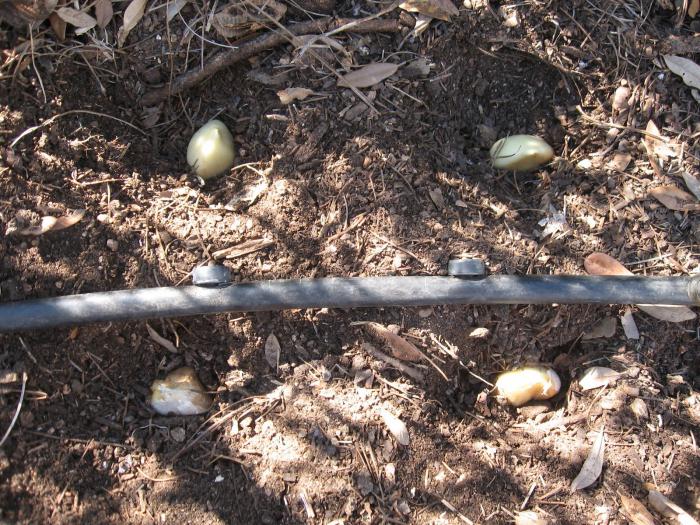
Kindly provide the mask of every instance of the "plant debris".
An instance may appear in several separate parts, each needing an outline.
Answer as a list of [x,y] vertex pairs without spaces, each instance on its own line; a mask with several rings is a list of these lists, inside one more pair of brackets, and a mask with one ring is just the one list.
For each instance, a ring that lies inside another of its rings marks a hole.
[[601,429],[579,473],[570,486],[570,492],[587,488],[595,482],[601,474],[604,460],[605,444],[605,436],[604,429]]

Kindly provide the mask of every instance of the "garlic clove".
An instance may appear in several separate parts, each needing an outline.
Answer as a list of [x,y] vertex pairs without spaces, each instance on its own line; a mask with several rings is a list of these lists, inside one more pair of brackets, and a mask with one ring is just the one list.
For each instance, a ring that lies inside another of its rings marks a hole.
[[493,165],[496,169],[506,169],[516,171],[530,171],[550,161],[554,156],[554,150],[542,138],[531,135],[515,135],[500,139],[491,147],[490,153]]
[[233,136],[223,122],[215,119],[208,122],[193,134],[187,149],[187,162],[194,169],[196,174],[203,179],[208,179],[216,176],[231,168],[234,164],[235,152],[233,140]]
[[189,367],[183,367],[173,371],[162,380],[155,380],[151,386],[151,394],[148,401],[155,411],[161,415],[178,415],[182,416],[202,414],[208,411],[212,404],[212,398],[205,390],[193,369]]
[[495,385],[498,395],[503,397],[512,405],[517,407],[523,405],[532,400],[544,400],[549,399],[557,394],[561,387],[561,381],[556,372],[550,368],[538,366],[528,366],[501,374]]

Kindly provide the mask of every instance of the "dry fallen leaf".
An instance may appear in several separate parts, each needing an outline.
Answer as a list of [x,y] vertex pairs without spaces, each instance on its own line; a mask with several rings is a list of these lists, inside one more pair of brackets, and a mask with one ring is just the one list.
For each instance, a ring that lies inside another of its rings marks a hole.
[[385,62],[386,63],[372,63],[343,76],[338,79],[337,85],[341,87],[349,87],[362,88],[374,86],[397,72],[399,65]]
[[621,505],[626,515],[630,521],[637,525],[655,525],[656,522],[651,514],[643,504],[639,501],[637,499],[620,494]]
[[45,216],[41,218],[41,225],[31,226],[18,230],[16,233],[20,235],[33,236],[38,236],[52,230],[52,229],[56,223],[57,219],[51,216]]
[[247,0],[243,2],[233,2],[220,9],[213,17],[212,24],[218,33],[225,38],[240,38],[264,28],[271,20],[278,21],[286,14],[287,6],[274,0]]
[[657,490],[649,489],[648,499],[650,506],[666,518],[679,525],[699,525],[698,522],[683,509],[667,498]]
[[595,252],[586,257],[584,261],[584,266],[587,272],[592,275],[607,276],[634,275],[626,268],[618,261],[605,253]]
[[677,150],[667,137],[663,136],[653,120],[649,120],[646,127],[646,132],[655,136],[645,135],[643,141],[652,164],[656,162],[655,155],[664,161],[677,156]]
[[628,305],[625,309],[625,312],[621,318],[621,324],[623,328],[624,333],[627,339],[637,340],[640,338],[640,334],[630,307]]
[[296,100],[303,100],[314,93],[312,90],[304,88],[289,88],[277,92],[277,96],[278,96],[282,104],[287,105],[291,103]]
[[150,337],[152,340],[167,350],[172,353],[179,353],[179,351],[172,342],[162,336],[146,322],[146,327]]
[[601,474],[604,460],[604,451],[605,447],[604,428],[600,430],[597,438],[590,451],[588,456],[583,465],[579,473],[572,483],[570,489],[571,492],[586,488],[595,482]]
[[687,172],[683,172],[682,176],[687,186],[690,191],[696,198],[696,199],[700,200],[700,178]]
[[398,5],[403,10],[411,12],[417,12],[421,14],[446,21],[450,21],[452,16],[458,16],[459,12],[457,8],[452,2],[451,0],[405,0]]
[[57,15],[68,24],[76,27],[75,34],[78,35],[82,34],[93,28],[97,23],[96,19],[84,12],[68,7],[62,7],[56,10]]
[[123,24],[119,29],[117,38],[118,48],[123,46],[130,31],[135,28],[142,18],[144,13],[147,2],[147,0],[132,0],[124,12],[123,19]]
[[78,223],[84,217],[86,210],[82,209],[75,211],[69,215],[60,217],[56,219],[50,231],[57,231],[65,229]]
[[688,4],[688,6],[687,13],[689,17],[694,18],[695,18],[700,10],[700,0],[690,0]]
[[636,398],[630,403],[629,408],[633,412],[638,419],[649,419],[649,411],[645,401],[640,398]]
[[104,29],[109,23],[113,17],[113,13],[112,0],[97,0],[95,6],[95,15],[97,24],[99,27]]
[[649,195],[655,198],[667,208],[676,211],[691,211],[700,210],[700,205],[693,196],[677,187],[672,185],[664,185],[653,188],[649,191]]
[[399,359],[406,361],[415,362],[419,361],[423,358],[423,354],[411,343],[388,329],[379,323],[371,322],[356,322],[351,325],[363,325],[371,334],[380,339],[388,345],[391,350],[393,356]]
[[380,409],[380,414],[385,424],[398,443],[404,446],[408,446],[410,442],[410,438],[408,430],[404,422],[393,414],[384,409]]
[[169,23],[181,10],[188,2],[190,0],[170,0],[168,3],[166,13],[166,22]]
[[49,17],[49,21],[52,28],[58,40],[61,41],[65,40],[67,25],[65,21],[55,12],[52,12]]
[[582,336],[582,340],[588,340],[600,338],[608,338],[614,336],[617,328],[617,319],[613,317],[606,317],[597,323],[588,331]]
[[[584,261],[584,266],[587,272],[592,275],[611,276],[619,276],[634,275],[627,268],[618,261],[612,257],[602,253],[597,252],[588,256]],[[664,321],[673,322],[681,322],[697,318],[695,313],[687,307],[679,305],[652,305],[644,304],[638,305],[639,309],[651,316]],[[629,322],[632,313],[622,318],[624,328],[626,327],[625,321]]]
[[440,189],[436,188],[429,190],[429,194],[430,198],[435,205],[439,210],[444,210],[446,206],[444,198]]
[[678,56],[670,55],[663,55],[664,61],[669,70],[681,77],[684,83],[689,86],[700,90],[700,66],[693,61],[689,59]]
[[618,372],[607,367],[595,366],[587,369],[579,381],[579,385],[583,391],[606,386],[617,379],[622,375]]
[[278,369],[281,349],[278,339],[272,332],[268,337],[265,343],[264,350],[265,358],[270,367],[274,369]]

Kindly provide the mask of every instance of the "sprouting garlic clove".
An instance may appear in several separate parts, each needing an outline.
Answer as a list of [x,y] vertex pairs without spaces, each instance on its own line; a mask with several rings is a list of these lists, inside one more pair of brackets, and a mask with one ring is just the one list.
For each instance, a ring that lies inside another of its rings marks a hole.
[[189,367],[183,367],[173,371],[162,380],[155,380],[151,386],[151,394],[148,400],[156,412],[162,415],[178,415],[182,416],[202,414],[208,411],[212,404],[212,397],[205,390],[194,370]]
[[516,407],[523,405],[532,400],[544,400],[549,399],[557,394],[561,387],[561,380],[555,371],[549,368],[540,366],[528,366],[507,372],[500,375],[495,385],[498,395],[503,397],[512,405]]
[[515,135],[500,139],[491,147],[490,152],[493,166],[498,169],[506,169],[516,171],[530,171],[552,160],[554,153],[552,147],[539,137],[531,135]]
[[231,168],[234,163],[235,153],[233,137],[223,122],[215,119],[208,122],[194,133],[188,145],[187,154],[187,162],[195,171],[198,176],[205,180],[216,176]]

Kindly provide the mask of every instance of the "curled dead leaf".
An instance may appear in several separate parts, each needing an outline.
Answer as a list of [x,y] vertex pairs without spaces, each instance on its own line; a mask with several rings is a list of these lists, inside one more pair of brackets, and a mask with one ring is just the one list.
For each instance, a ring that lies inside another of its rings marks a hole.
[[76,224],[81,221],[85,214],[87,210],[81,209],[75,211],[69,215],[59,217],[55,221],[51,229],[53,231],[58,231],[72,226]]
[[304,88],[289,88],[277,92],[277,96],[278,96],[282,104],[287,105],[291,103],[296,100],[303,100],[314,93],[312,90]]
[[700,205],[693,196],[677,187],[672,185],[664,185],[653,188],[649,191],[649,195],[653,197],[663,204],[668,209],[676,211],[693,211],[700,210]]
[[384,63],[372,63],[345,75],[339,78],[337,85],[341,87],[350,87],[361,88],[370,87],[375,85],[396,73],[399,65],[386,62]]
[[45,216],[41,218],[41,222],[39,225],[31,226],[25,228],[19,229],[16,233],[20,235],[29,236],[38,236],[48,232],[53,228],[56,223],[57,219],[51,216]]

